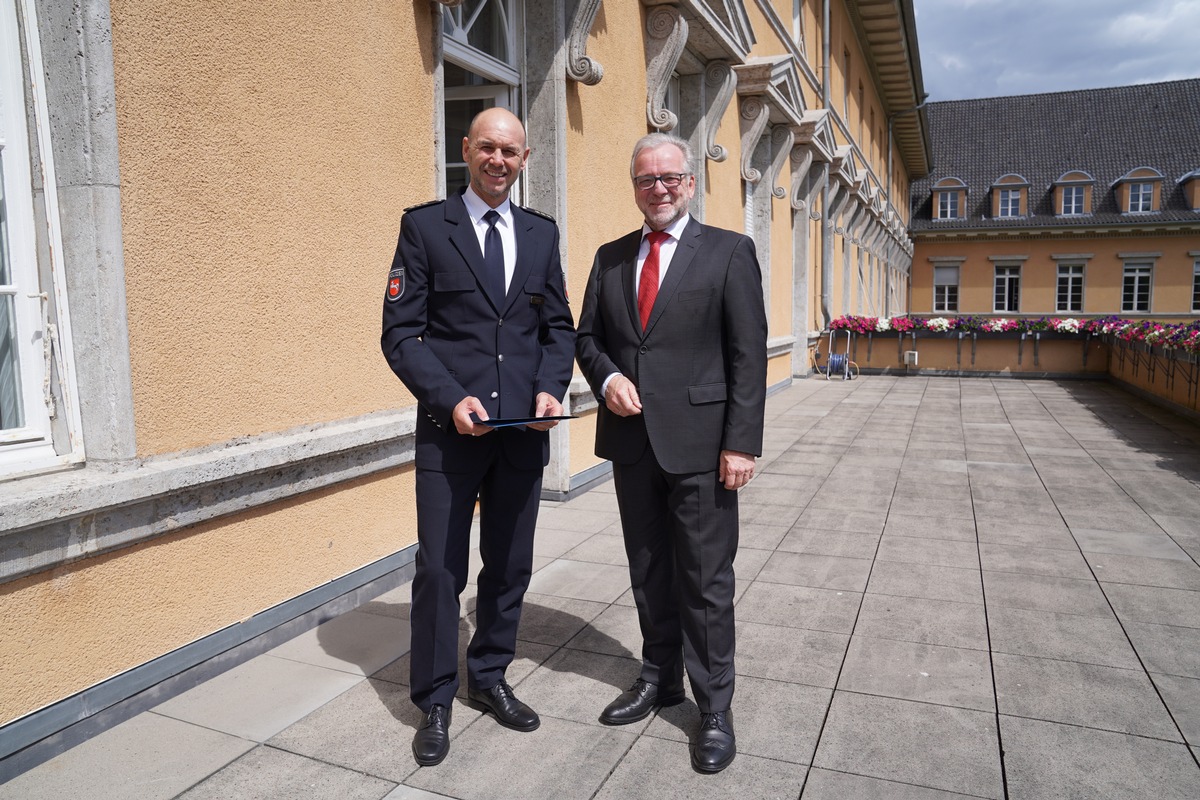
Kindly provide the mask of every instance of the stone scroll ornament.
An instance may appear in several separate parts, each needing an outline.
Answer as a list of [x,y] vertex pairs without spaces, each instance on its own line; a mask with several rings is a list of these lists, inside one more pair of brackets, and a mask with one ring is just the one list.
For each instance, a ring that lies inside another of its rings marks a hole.
[[769,120],[769,109],[759,95],[741,97],[739,115],[742,134],[741,141],[741,178],[750,183],[756,183],[762,179],[762,173],[752,163],[755,150]]
[[687,43],[688,26],[678,9],[672,6],[657,6],[647,16],[647,29],[648,37],[645,41],[648,89],[647,116],[650,126],[660,131],[672,130],[677,126],[678,120],[675,114],[664,106],[670,78],[674,71]]
[[728,155],[727,148],[716,143],[716,135],[721,121],[736,90],[736,75],[727,61],[712,61],[707,64],[704,75],[706,90],[716,93],[705,114],[705,156],[712,161],[719,162],[725,161]]
[[791,205],[794,210],[803,212],[808,206],[808,200],[806,192],[807,177],[814,160],[812,148],[803,144],[793,146],[790,155],[791,177],[792,188]]
[[602,0],[580,0],[571,23],[568,44],[567,73],[569,78],[589,86],[598,84],[603,77],[604,71],[601,64],[586,54],[587,40],[593,25]]
[[771,133],[771,142],[773,157],[770,169],[770,181],[772,185],[772,196],[778,199],[785,199],[788,195],[788,191],[782,186],[776,185],[777,178],[782,172],[784,164],[789,161],[795,138],[794,134],[788,125],[775,125]]

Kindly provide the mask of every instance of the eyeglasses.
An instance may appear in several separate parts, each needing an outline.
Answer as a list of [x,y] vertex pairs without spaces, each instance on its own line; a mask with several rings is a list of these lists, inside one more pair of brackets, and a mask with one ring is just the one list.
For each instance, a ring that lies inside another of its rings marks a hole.
[[690,175],[690,173],[668,173],[660,175],[643,175],[634,177],[633,182],[638,189],[644,191],[652,189],[657,182],[661,182],[664,188],[669,189],[674,189],[678,187],[684,179]]

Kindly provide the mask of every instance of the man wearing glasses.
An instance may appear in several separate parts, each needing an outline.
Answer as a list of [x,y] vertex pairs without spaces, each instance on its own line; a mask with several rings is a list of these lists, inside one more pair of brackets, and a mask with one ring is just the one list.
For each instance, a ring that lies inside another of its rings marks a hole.
[[643,639],[641,675],[599,716],[603,723],[617,725],[642,720],[658,708],[683,702],[685,668],[701,715],[700,727],[691,747],[692,766],[702,773],[720,772],[736,755],[731,706],[734,687],[734,561],[738,540],[737,491],[753,476],[755,457],[761,454],[765,399],[767,330],[760,271],[752,241],[745,235],[701,224],[687,212],[695,187],[693,150],[686,141],[663,134],[651,134],[636,142],[631,165],[635,201],[645,220],[642,229],[600,247],[595,257],[582,307],[576,349],[577,360],[597,397],[603,398],[597,422],[596,455],[611,460],[633,590]]
[[446,199],[406,209],[385,291],[381,345],[389,365],[418,401],[415,462],[418,549],[412,590],[410,696],[423,715],[411,747],[420,766],[438,765],[449,753],[451,709],[458,688],[460,596],[466,586],[473,512],[479,503],[481,569],[477,581],[476,630],[466,650],[467,705],[492,714],[501,725],[526,733],[540,726],[539,715],[515,696],[504,675],[513,658],[523,598],[532,573],[533,539],[552,419],[519,427],[491,427],[487,421],[508,417],[555,417],[563,414],[561,402],[571,378],[574,332],[560,265],[558,229],[552,220],[509,201],[510,190],[530,156],[523,125],[510,111],[493,107],[476,115],[461,146],[471,181],[463,191]]

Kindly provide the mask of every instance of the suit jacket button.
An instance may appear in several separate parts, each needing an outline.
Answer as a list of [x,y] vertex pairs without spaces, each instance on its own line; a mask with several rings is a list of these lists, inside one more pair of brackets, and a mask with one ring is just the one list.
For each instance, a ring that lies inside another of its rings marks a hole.
[[493,400],[494,399],[498,397],[498,392],[494,391],[493,391],[490,396]]
[[503,362],[504,360],[504,356],[503,354],[499,354],[497,359],[499,362]]
[[638,349],[640,354],[644,354],[648,352],[648,347],[644,346],[642,346]]

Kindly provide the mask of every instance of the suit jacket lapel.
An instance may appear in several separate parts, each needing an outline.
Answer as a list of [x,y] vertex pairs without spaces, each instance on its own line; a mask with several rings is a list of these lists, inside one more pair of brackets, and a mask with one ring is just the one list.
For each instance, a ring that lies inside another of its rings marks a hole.
[[628,235],[628,246],[624,248],[620,265],[623,290],[622,294],[625,299],[631,325],[640,337],[642,333],[640,319],[636,301],[637,289],[635,283],[638,254],[642,239],[640,230]]
[[681,236],[661,284],[644,333],[648,335],[652,330],[677,289],[685,273],[691,264],[701,245],[703,238],[701,225],[694,218],[690,219]]
[[512,213],[517,256],[513,274],[506,297],[500,306],[505,314],[521,293],[521,289],[531,273],[533,261],[532,256],[537,248],[532,237],[533,222],[530,216],[512,202],[510,206]]
[[445,206],[445,220],[451,226],[450,239],[475,277],[483,296],[499,312],[499,306],[496,298],[493,298],[486,288],[489,284],[484,271],[483,256],[472,220],[467,212],[460,193],[447,198]]

